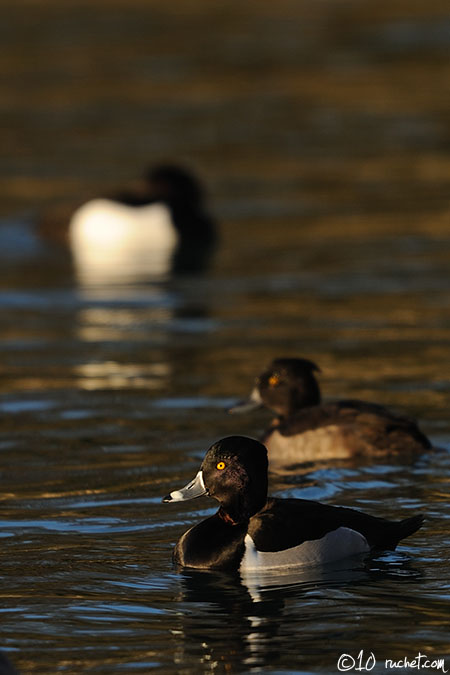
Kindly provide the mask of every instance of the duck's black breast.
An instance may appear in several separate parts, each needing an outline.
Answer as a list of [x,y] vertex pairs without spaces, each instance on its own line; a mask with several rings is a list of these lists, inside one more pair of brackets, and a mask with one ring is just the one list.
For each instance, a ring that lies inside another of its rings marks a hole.
[[298,546],[304,542],[321,539],[331,532],[343,528],[357,532],[364,537],[371,548],[395,548],[399,540],[418,529],[424,519],[420,516],[396,522],[372,516],[349,508],[333,506],[307,500],[270,498],[264,509],[250,519],[248,533],[251,537],[257,550],[263,552],[278,552]]
[[336,402],[314,406],[300,410],[276,427],[276,431],[286,438],[312,431],[333,428],[339,436],[339,443],[344,444],[348,449],[350,454],[369,453],[380,453],[426,449],[431,447],[430,442],[413,421],[406,417],[394,414],[382,405],[356,400],[345,400]]
[[224,521],[217,512],[216,514],[196,525],[190,529],[181,537],[176,546],[173,554],[174,562],[187,567],[210,569],[222,569],[237,570],[245,551],[244,540],[247,531],[248,523],[233,525]]

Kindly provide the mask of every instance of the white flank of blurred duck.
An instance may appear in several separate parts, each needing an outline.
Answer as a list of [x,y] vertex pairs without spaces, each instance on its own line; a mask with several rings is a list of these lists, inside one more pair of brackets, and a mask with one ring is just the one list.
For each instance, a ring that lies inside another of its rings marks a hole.
[[173,254],[179,242],[179,236],[172,220],[169,208],[164,203],[158,203],[139,206],[132,206],[109,199],[95,199],[86,203],[76,210],[71,219],[69,231],[70,244],[78,278],[84,283],[95,282],[107,283],[115,280],[119,276],[129,276],[137,277],[149,274],[157,276],[166,275],[170,270]]

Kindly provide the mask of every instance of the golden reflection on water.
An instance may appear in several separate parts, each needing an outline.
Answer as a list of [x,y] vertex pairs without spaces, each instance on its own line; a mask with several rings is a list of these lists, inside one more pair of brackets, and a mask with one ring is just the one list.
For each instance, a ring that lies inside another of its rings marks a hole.
[[75,374],[75,386],[84,389],[113,389],[132,386],[159,390],[169,378],[171,373],[171,369],[170,364],[166,363],[154,364],[134,364],[128,363],[124,364],[113,362],[97,363],[82,364],[74,368]]

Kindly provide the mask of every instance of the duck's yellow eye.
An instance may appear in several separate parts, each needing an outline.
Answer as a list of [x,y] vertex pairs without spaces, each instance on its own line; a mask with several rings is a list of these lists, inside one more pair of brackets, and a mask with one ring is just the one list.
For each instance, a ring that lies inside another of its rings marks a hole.
[[274,387],[278,385],[281,379],[278,375],[274,374],[275,375],[271,375],[268,380],[268,383],[270,387]]
[[216,468],[220,471],[224,469],[226,465],[225,462],[221,461],[217,463]]

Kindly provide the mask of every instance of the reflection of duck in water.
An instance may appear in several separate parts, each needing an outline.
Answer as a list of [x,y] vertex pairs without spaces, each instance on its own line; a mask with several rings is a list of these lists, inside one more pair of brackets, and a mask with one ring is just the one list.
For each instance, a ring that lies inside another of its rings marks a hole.
[[[280,628],[284,607],[284,598],[280,591],[262,593],[250,591],[241,581],[238,575],[212,570],[207,571],[184,568],[180,573],[180,594],[177,600],[182,606],[182,611],[176,612],[176,663],[187,664],[192,658],[192,644],[198,644],[198,635],[202,634],[201,647],[196,654],[201,664],[217,664],[214,672],[240,672],[248,667],[261,668],[279,660],[279,643],[275,639]],[[186,611],[186,603],[195,603],[195,611]],[[226,630],[227,640],[223,639]]]
[[[190,272],[201,271],[206,267],[216,240],[215,224],[205,210],[203,191],[197,179],[185,169],[170,165],[160,165],[151,169],[145,174],[142,189],[121,192],[111,197],[96,198],[86,202],[74,211],[69,222],[69,240],[79,282],[107,283],[122,279],[134,279],[165,275],[171,272]],[[47,229],[44,221],[40,229],[45,234]]]
[[232,408],[230,412],[241,412],[263,406],[275,412],[278,417],[264,435],[263,442],[267,445],[271,467],[330,458],[348,458],[358,455],[381,455],[419,451],[431,448],[430,442],[413,421],[405,417],[394,414],[381,405],[357,400],[345,400],[323,404],[318,383],[313,372],[320,369],[310,360],[295,358],[281,358],[273,361],[267,369],[257,379],[249,400]]
[[[323,601],[338,589],[344,589],[352,595],[347,606],[349,617],[357,610],[361,598],[356,589],[361,586],[365,598],[368,582],[373,589],[379,583],[410,584],[412,580],[419,582],[423,575],[421,571],[412,569],[410,558],[402,553],[383,553],[362,562],[354,557],[324,566],[250,573],[241,575],[212,570],[179,569],[180,592],[177,596],[172,631],[175,638],[174,651],[174,663],[202,673],[206,666],[214,665],[214,672],[265,672],[268,668],[272,672],[280,672],[280,663],[286,664],[286,655],[292,647],[292,633],[285,630],[287,623],[295,631],[295,626],[316,626],[318,617],[323,609]],[[332,631],[336,617],[330,615],[318,634],[314,628],[314,636],[306,629],[295,634],[295,656],[296,672],[303,672],[302,665],[309,671],[314,668],[311,659],[312,640],[315,646],[329,627]],[[323,651],[318,647],[314,663],[323,662]],[[311,603],[311,593],[316,597]]]
[[423,517],[419,515],[395,523],[351,509],[332,506],[308,500],[267,498],[267,452],[265,446],[253,439],[234,435],[219,441],[208,450],[196,478],[184,488],[170,493],[163,501],[182,501],[207,494],[217,499],[221,505],[217,513],[188,530],[179,540],[174,551],[174,562],[187,567],[238,570],[245,573],[255,570],[284,569],[291,567],[321,565],[375,549],[395,549],[400,540],[412,534],[422,525]]

